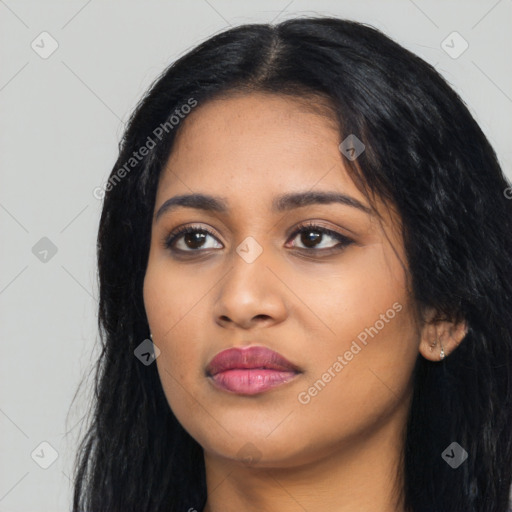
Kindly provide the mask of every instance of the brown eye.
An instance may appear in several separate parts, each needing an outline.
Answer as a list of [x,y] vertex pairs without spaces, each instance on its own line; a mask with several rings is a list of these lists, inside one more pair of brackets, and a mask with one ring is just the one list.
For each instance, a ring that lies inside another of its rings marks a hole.
[[309,248],[314,247],[318,241],[323,239],[324,234],[319,232],[312,229],[307,229],[300,232],[301,236],[300,240],[302,244]]
[[[219,248],[217,247],[208,247],[204,244],[208,237],[215,238],[214,234],[204,228],[200,228],[192,226],[187,226],[170,233],[164,242],[165,247],[171,250],[177,250],[185,252],[194,252],[201,248],[204,249]],[[181,247],[177,247],[181,241],[182,242]]]
[[[315,224],[305,224],[307,225],[302,225],[295,231],[291,237],[293,240],[300,234],[300,243],[307,249],[318,251],[334,249],[340,249],[350,245],[354,241],[339,233]],[[330,243],[328,247],[320,247],[323,242],[327,239],[327,244],[329,239],[339,242],[335,244]],[[293,246],[301,249],[302,247]]]
[[185,233],[183,236],[183,241],[185,245],[189,248],[194,249],[200,248],[204,243],[205,239],[207,235],[202,232],[194,232],[190,233]]
[[[315,224],[305,224],[296,229],[289,240],[295,240],[300,234],[299,245],[292,245],[293,248],[313,253],[329,252],[341,250],[353,243],[353,240],[337,232]],[[179,252],[198,253],[204,250],[222,248],[222,244],[216,245],[211,242],[207,246],[209,238],[218,242],[216,236],[209,230],[203,227],[191,226],[185,226],[170,233],[164,240],[164,246],[171,251]]]

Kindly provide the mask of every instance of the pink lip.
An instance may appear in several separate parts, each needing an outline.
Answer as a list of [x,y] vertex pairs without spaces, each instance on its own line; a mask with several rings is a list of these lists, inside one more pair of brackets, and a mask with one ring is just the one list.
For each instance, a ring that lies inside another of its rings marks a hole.
[[211,360],[206,369],[206,374],[218,388],[235,393],[250,395],[262,392],[290,381],[300,373],[300,369],[278,353],[262,346],[252,346],[245,348],[233,348],[222,351]]

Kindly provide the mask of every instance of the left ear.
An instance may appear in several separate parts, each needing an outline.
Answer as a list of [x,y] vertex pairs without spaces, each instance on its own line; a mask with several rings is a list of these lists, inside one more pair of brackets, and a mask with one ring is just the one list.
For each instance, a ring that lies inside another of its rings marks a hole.
[[[423,357],[432,361],[439,361],[449,356],[459,345],[465,337],[468,330],[466,321],[453,322],[448,320],[437,320],[437,311],[430,309],[427,314],[427,317],[421,331],[421,337],[419,350]],[[442,348],[444,352],[444,357],[442,357]]]

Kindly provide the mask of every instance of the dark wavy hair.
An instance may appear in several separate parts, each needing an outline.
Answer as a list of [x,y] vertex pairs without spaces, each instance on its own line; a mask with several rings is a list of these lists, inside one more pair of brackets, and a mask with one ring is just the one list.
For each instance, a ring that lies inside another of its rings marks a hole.
[[[504,192],[510,185],[489,142],[461,98],[433,67],[370,25],[328,17],[289,19],[279,24],[247,24],[216,34],[173,63],[157,78],[129,118],[104,197],[97,243],[101,353],[95,366],[95,384],[90,416],[75,459],[73,512],[179,512],[193,508],[201,512],[207,497],[203,449],[179,424],[166,400],[155,364],[145,366],[134,355],[134,350],[150,334],[141,291],[149,254],[152,215],[159,176],[169,156],[178,127],[168,121],[193,100],[200,106],[210,100],[239,92],[261,91],[304,98],[315,96],[327,99],[339,117],[340,141],[354,133],[367,147],[356,161],[345,160],[353,181],[371,201],[377,196],[399,211],[415,303],[419,308],[434,307],[443,318],[467,321],[468,331],[460,346],[439,363],[418,356],[413,375],[414,389],[403,445],[404,507],[412,512],[507,512],[512,473],[512,203]],[[462,466],[452,469],[440,455],[455,440],[469,453]],[[145,155],[133,155],[151,139],[156,143]]]

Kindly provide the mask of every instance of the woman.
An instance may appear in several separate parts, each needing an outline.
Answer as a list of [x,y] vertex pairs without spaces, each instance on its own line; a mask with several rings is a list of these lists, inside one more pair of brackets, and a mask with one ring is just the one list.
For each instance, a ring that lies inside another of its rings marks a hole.
[[509,186],[490,144],[460,98],[432,67],[375,29],[355,22],[329,18],[288,20],[278,25],[245,25],[218,34],[183,56],[160,76],[130,118],[105,194],[98,239],[100,299],[99,316],[103,347],[98,366],[94,415],[78,454],[73,511],[226,511],[279,510],[451,512],[506,512],[512,476],[512,202],[506,197]]

